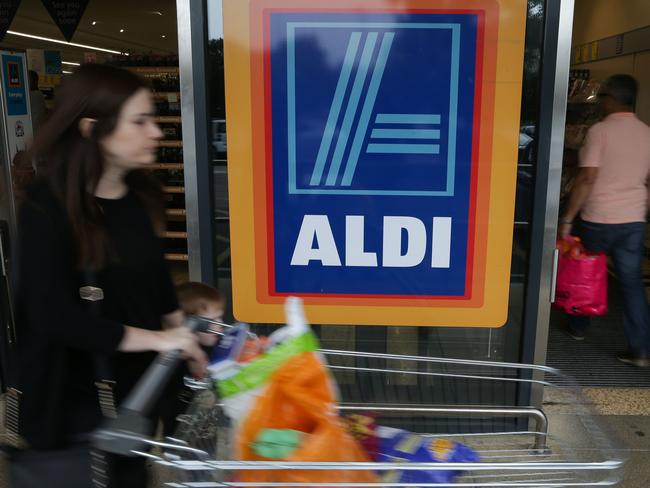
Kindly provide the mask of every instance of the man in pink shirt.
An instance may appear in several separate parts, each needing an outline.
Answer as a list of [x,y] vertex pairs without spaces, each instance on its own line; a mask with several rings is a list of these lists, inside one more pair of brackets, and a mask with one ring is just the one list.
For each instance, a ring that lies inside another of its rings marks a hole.
[[[624,328],[629,350],[616,355],[621,362],[640,367],[650,367],[650,318],[641,271],[648,204],[648,177],[650,173],[650,129],[633,114],[637,91],[637,81],[629,75],[613,75],[602,85],[598,97],[605,117],[588,131],[579,159],[580,169],[565,212],[560,220],[559,235],[564,237],[571,233],[580,236],[585,247],[592,251],[603,251],[611,257],[622,289],[624,300]],[[589,325],[589,317],[570,316],[569,335],[580,341]]]

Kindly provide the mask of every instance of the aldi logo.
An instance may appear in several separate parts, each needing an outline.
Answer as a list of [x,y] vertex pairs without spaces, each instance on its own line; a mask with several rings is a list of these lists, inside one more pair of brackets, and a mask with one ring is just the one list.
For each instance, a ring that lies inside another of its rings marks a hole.
[[[346,295],[376,295],[435,297],[467,297],[471,270],[467,268],[468,241],[474,224],[470,209],[473,125],[459,126],[458,120],[473,120],[477,84],[475,64],[479,18],[477,14],[421,14],[271,13],[269,17],[271,109],[274,222],[273,294],[312,293]],[[347,268],[355,280],[342,279],[342,268]],[[400,280],[396,279],[395,268],[400,268]],[[423,52],[422,46],[437,46]],[[460,45],[468,46],[461,55]]]
[[[287,125],[290,194],[309,194],[423,196],[454,196],[459,89],[461,25],[466,24],[464,31],[467,43],[476,44],[476,19],[449,16],[448,20],[461,21],[450,24],[436,16],[438,22],[408,21],[413,16],[404,16],[404,22],[352,22],[357,16],[338,16],[338,22],[295,22],[278,19],[278,35],[287,37]],[[340,60],[340,66],[334,66],[326,59],[315,67],[312,39],[320,39],[338,48],[329,55]],[[439,46],[426,65],[416,62],[422,53],[413,48],[422,43]],[[466,67],[469,101],[468,109],[472,110],[473,62]],[[322,134],[311,133],[315,116],[321,120]]]
[[[401,2],[359,1],[302,2],[293,0],[233,2],[224,5],[226,32],[226,69],[230,137],[239,140],[229,166],[235,314],[241,321],[282,321],[281,304],[286,295],[304,296],[311,322],[424,325],[502,325],[506,315],[516,164],[521,69],[499,75],[496,63],[499,48],[522,67],[525,9],[518,0],[479,0],[463,2],[467,8],[443,9],[434,0]],[[236,80],[245,72],[250,80],[250,113],[243,115],[239,106],[245,92]],[[494,129],[497,122],[510,133],[499,141],[498,156],[507,156],[496,164]],[[495,116],[495,97],[498,92],[510,105],[501,118]],[[247,27],[237,21],[246,10],[250,15]],[[493,293],[487,291],[487,279],[498,280]],[[502,45],[496,40],[505,34],[511,38]]]

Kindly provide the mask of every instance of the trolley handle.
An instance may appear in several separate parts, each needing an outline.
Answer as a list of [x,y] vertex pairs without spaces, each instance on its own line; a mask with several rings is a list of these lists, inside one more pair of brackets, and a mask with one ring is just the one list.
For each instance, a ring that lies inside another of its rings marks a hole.
[[[144,438],[149,434],[150,421],[146,416],[160,397],[179,363],[182,359],[182,351],[175,350],[164,353],[160,353],[122,403],[118,410],[117,417],[109,420],[92,434],[92,440],[96,447],[105,451],[125,455],[133,455],[132,451],[143,448],[145,444]],[[213,321],[196,316],[188,316],[185,320],[185,326],[195,332],[207,331]]]

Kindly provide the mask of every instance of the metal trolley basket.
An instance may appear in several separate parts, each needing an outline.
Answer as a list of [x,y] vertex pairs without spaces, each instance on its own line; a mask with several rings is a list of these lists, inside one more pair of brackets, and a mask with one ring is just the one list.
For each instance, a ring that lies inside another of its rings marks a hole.
[[[376,413],[378,424],[401,428],[432,438],[440,437],[457,440],[479,452],[480,461],[472,463],[386,463],[268,462],[229,460],[230,426],[227,418],[221,412],[218,400],[208,388],[198,392],[185,414],[180,416],[177,435],[162,442],[142,439],[154,449],[138,450],[137,454],[150,458],[165,486],[179,487],[323,486],[448,487],[449,483],[410,483],[385,481],[377,483],[338,483],[334,473],[346,470],[373,470],[378,473],[423,470],[457,470],[462,472],[451,485],[461,487],[574,487],[613,486],[622,478],[623,462],[609,437],[598,423],[576,383],[553,368],[521,364],[428,357],[379,354],[325,349],[321,351],[338,382],[343,401],[340,406],[341,414],[368,411]],[[235,481],[240,470],[309,470],[332,471],[334,479],[326,483],[247,483]],[[544,410],[532,407],[512,407],[517,393],[530,388],[544,388]],[[426,400],[434,396],[435,404]]]

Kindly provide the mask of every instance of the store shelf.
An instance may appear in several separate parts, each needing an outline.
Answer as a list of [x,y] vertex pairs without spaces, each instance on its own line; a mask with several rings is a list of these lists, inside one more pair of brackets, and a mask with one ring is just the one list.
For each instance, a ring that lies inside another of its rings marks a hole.
[[179,73],[179,67],[177,66],[133,66],[131,67],[127,67],[127,69],[138,73],[145,74],[152,74]]
[[163,140],[158,142],[160,147],[181,148],[183,144],[181,140]]
[[181,120],[181,116],[156,116],[155,118],[154,116],[154,121],[158,123],[181,123],[182,119]]
[[166,253],[164,258],[170,261],[183,261],[188,262],[189,258],[188,254],[178,253]]
[[185,209],[175,208],[169,208],[165,210],[166,215],[168,216],[181,217],[185,217],[186,215],[186,211]]
[[154,97],[161,98],[167,98],[171,96],[175,96],[180,97],[181,93],[180,91],[157,91],[153,92]]
[[153,164],[146,166],[145,170],[146,169],[151,170],[183,170],[185,164],[181,163],[154,163]]
[[163,234],[165,238],[174,239],[187,239],[187,232],[175,231],[167,231]]
[[158,144],[161,149],[158,161],[145,167],[161,180],[163,193],[167,194],[165,214],[171,229],[162,235],[166,240],[166,247],[165,259],[174,263],[170,263],[170,269],[180,281],[186,281],[188,272],[187,267],[189,259],[187,248],[187,233],[184,225],[187,218],[187,213],[182,204],[185,191],[183,180],[183,173],[184,167],[182,155],[183,144],[180,129],[182,118],[179,113],[181,93],[179,89],[179,66],[130,66],[126,68],[146,78],[154,88],[154,97],[159,115],[154,116],[154,121],[162,126],[170,139],[161,140]]

